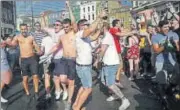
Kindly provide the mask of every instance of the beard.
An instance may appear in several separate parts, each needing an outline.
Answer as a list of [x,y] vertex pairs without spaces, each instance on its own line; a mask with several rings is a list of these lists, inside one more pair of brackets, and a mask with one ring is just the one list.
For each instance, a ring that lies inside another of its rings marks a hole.
[[28,37],[28,33],[27,32],[23,32],[22,34],[24,37]]

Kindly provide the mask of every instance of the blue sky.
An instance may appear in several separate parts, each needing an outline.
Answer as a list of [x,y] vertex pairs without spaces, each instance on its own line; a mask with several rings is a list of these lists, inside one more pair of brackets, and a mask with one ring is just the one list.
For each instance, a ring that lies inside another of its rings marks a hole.
[[[35,15],[33,16],[40,15],[40,13],[47,10],[58,11],[59,11],[65,8],[65,1],[34,1],[32,0],[33,2],[32,1],[33,5],[33,13],[34,11],[33,15]],[[29,15],[31,16],[32,15],[31,6],[31,2],[27,1],[17,1],[16,4],[16,8],[17,16],[22,15],[28,16]]]

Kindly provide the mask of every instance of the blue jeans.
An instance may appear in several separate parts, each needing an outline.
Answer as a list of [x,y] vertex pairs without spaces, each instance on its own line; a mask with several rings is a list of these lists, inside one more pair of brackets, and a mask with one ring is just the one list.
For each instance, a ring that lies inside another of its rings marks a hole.
[[115,84],[116,73],[117,73],[119,65],[107,65],[109,66],[104,66],[102,69],[103,75],[105,75],[106,84],[107,86],[111,86],[111,85]]
[[[156,74],[161,71],[164,70],[164,71],[173,71],[174,69],[177,69],[175,68],[175,64],[174,65],[170,63],[164,62],[164,63],[163,62],[156,62],[155,67],[156,67]],[[177,68],[178,69],[178,68]]]
[[83,87],[86,88],[92,88],[92,72],[91,74],[92,70],[92,66],[80,66],[76,65],[76,68],[77,74],[81,81]]
[[18,54],[17,53],[13,53],[13,54],[8,53],[7,56],[7,58],[10,68],[13,70],[16,65],[17,65],[18,61]]

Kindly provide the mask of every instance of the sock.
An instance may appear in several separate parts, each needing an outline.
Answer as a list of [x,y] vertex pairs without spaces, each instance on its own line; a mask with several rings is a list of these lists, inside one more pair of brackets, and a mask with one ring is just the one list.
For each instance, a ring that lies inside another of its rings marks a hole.
[[110,87],[113,92],[119,97],[120,97],[122,100],[124,96],[120,89],[114,84],[115,85],[113,85]]

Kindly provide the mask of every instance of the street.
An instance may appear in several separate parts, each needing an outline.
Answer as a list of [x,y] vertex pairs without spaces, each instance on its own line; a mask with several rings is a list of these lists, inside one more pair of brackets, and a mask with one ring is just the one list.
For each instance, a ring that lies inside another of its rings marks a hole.
[[[61,100],[56,102],[53,98],[51,101],[44,101],[42,97],[39,101],[34,101],[36,100],[32,97],[33,92],[32,83],[30,82],[31,97],[26,97],[22,88],[20,72],[18,72],[18,71],[14,73],[14,77],[12,83],[9,87],[9,88],[3,91],[3,94],[5,98],[9,99],[9,103],[7,104],[2,104],[2,106],[3,110],[64,110],[64,106],[65,102]],[[130,100],[131,104],[131,106],[127,109],[130,110],[161,110],[160,104],[152,97],[148,91],[149,86],[143,79],[132,82],[129,81],[126,76],[122,76],[122,84],[126,87],[122,90],[126,97]],[[105,88],[98,83],[93,87],[93,92],[87,104],[87,110],[118,110],[119,105],[121,104],[121,100],[117,100],[112,102],[107,102],[106,99],[109,96],[106,96]],[[44,91],[44,87],[40,85],[40,91],[41,89],[40,95],[42,95],[43,97]],[[42,83],[39,84],[42,85]],[[75,92],[77,91],[76,89]]]

